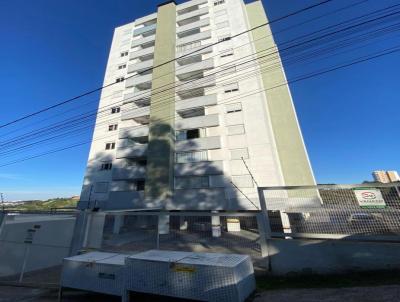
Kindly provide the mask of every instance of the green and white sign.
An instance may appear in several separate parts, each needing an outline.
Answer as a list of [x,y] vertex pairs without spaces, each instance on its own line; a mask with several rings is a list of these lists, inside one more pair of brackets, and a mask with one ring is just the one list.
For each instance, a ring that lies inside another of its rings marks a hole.
[[385,200],[383,198],[380,190],[376,189],[362,188],[358,188],[360,189],[354,189],[354,192],[357,199],[359,205],[363,208],[385,208],[386,206]]

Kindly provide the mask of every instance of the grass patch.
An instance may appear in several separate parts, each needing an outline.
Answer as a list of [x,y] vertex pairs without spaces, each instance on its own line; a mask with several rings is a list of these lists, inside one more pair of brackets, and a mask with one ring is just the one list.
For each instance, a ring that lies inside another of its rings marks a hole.
[[304,288],[331,288],[354,287],[374,286],[400,284],[400,271],[371,271],[367,272],[354,272],[345,274],[327,275],[319,275],[315,274],[309,275],[300,275],[283,277],[275,276],[260,276],[256,278],[257,288],[259,290],[267,290],[286,289],[291,288],[295,289]]

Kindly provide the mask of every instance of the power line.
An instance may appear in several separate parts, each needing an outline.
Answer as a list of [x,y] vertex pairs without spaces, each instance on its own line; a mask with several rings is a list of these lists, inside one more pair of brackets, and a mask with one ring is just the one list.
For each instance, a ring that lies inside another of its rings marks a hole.
[[[73,133],[77,131],[79,131],[83,130],[88,127],[84,127],[86,128],[77,129],[72,131],[70,131],[61,135],[57,135],[57,136],[46,139],[36,142],[30,144],[14,149],[1,153],[0,154],[4,154],[16,151],[25,147],[26,147],[39,143],[46,141],[47,141],[54,138],[61,137],[65,136],[66,134]],[[221,105],[223,104],[219,104],[216,106]],[[247,66],[246,68],[243,69],[247,69]]]
[[[390,50],[383,51],[377,54],[354,61],[353,62],[334,67],[307,75],[298,78],[294,80],[291,80],[276,86],[267,89],[261,90],[257,93],[268,90],[275,89],[284,85],[297,82],[321,75],[344,68],[368,61],[387,55],[395,53],[400,51],[400,45],[395,47],[388,49]],[[23,162],[32,159],[36,158],[41,157],[55,153],[70,149],[90,143],[92,140],[83,142],[62,148],[53,150],[43,153],[13,161],[5,164],[0,165],[0,167],[8,166],[14,164]]]

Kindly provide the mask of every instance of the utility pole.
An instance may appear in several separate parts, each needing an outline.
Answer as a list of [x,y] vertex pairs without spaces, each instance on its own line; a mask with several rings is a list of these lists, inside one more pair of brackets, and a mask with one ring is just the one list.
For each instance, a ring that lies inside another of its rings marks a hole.
[[0,193],[1,200],[2,206],[2,210],[4,213],[5,209],[4,202],[3,193]]

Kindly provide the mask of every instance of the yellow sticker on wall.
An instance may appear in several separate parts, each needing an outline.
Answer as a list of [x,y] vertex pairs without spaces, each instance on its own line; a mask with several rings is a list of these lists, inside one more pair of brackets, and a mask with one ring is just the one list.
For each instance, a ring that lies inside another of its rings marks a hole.
[[196,271],[196,268],[192,266],[183,265],[177,264],[175,264],[171,266],[171,269],[175,272],[193,273],[197,272]]

